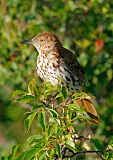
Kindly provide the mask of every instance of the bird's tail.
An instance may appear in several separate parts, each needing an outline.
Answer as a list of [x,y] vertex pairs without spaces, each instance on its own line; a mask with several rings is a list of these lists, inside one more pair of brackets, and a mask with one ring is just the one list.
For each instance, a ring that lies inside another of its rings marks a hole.
[[87,113],[92,119],[93,122],[97,124],[99,124],[99,116],[94,106],[93,98],[89,96],[88,96],[84,98],[80,98],[76,99],[76,103],[80,106],[83,106],[85,109]]

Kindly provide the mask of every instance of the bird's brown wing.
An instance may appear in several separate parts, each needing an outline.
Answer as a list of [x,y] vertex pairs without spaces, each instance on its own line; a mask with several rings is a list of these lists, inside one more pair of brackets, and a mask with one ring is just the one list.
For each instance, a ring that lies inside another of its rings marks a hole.
[[[78,79],[82,82],[80,83],[84,83],[86,80],[85,74],[83,69],[75,57],[72,52],[64,48],[63,49],[61,53],[61,56],[64,60],[65,63],[70,70],[73,75],[78,75],[76,76],[80,78]],[[94,103],[90,100],[93,99],[89,96],[86,97],[81,99],[82,98],[78,98],[76,101],[77,104],[84,107],[89,116],[92,117],[93,123],[94,121],[97,125],[99,122],[99,116],[94,106]]]
[[73,53],[67,49],[63,48],[61,52],[61,57],[64,59],[65,63],[72,73],[72,74],[77,76],[77,78],[78,76],[81,83],[85,83],[86,81],[85,73],[82,67],[77,60]]

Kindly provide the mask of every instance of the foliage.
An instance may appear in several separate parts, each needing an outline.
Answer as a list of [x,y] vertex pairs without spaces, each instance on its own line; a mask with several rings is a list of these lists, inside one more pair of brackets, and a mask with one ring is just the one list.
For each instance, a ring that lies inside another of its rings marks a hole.
[[[88,137],[84,137],[83,132],[81,136],[79,130],[82,126],[82,132],[85,128],[85,127],[92,124],[91,119],[86,112],[82,106],[77,105],[76,100],[79,97],[87,95],[84,93],[76,93],[70,96],[68,92],[64,87],[62,89],[60,86],[54,87],[48,83],[44,83],[44,88],[37,86],[37,90],[34,78],[28,85],[28,91],[24,92],[19,90],[14,91],[12,95],[13,100],[16,102],[26,103],[32,107],[28,108],[29,112],[26,113],[26,117],[24,123],[24,127],[27,134],[33,124],[34,118],[38,124],[38,130],[39,130],[37,134],[33,134],[27,138],[27,142],[29,145],[26,150],[22,152],[22,153],[18,151],[19,146],[15,147],[10,158],[17,160],[31,160],[31,159],[35,160],[39,159],[40,160],[46,159],[48,160],[57,159],[61,158],[62,159],[73,157],[78,157],[80,153],[84,158],[86,153],[95,153],[97,157],[108,159],[107,156],[113,158],[112,153],[113,146],[110,141],[106,146],[102,143],[97,138],[91,137],[90,132]],[[88,157],[91,158],[91,155]],[[38,95],[37,93],[38,89]]]
[[[104,146],[104,150],[109,150],[113,143],[112,135],[113,136],[112,128],[113,120],[113,108],[112,110],[113,102],[113,60],[112,62],[113,56],[113,15],[112,11],[113,5],[111,0],[103,1],[105,0],[81,0],[83,1],[66,0],[68,1],[60,0],[55,1],[51,0],[26,1],[18,0],[1,0],[0,11],[0,34],[1,38],[0,47],[0,55],[1,53],[0,62],[0,155],[7,157],[7,153],[11,153],[11,147],[17,144],[25,142],[28,136],[40,134],[42,132],[45,125],[45,121],[39,126],[41,119],[46,119],[45,114],[49,112],[52,123],[58,124],[53,120],[59,118],[59,113],[54,108],[48,107],[49,111],[43,106],[46,104],[42,104],[43,96],[39,98],[38,104],[36,98],[46,91],[44,84],[40,87],[41,83],[35,72],[37,54],[33,47],[23,46],[20,43],[21,40],[31,38],[38,33],[45,30],[47,31],[54,32],[59,38],[65,47],[71,49],[78,59],[81,64],[84,68],[88,81],[86,88],[87,91],[96,97],[97,109],[100,115],[101,122],[98,127],[92,126],[85,127],[86,122],[80,123],[77,127],[75,133],[82,132],[82,136],[88,130],[92,137],[96,135],[98,140],[92,140],[91,143],[99,150],[103,148],[97,146]],[[27,150],[28,144],[23,145],[23,147],[17,146],[13,148],[11,156],[16,157],[15,153]],[[25,93],[28,83],[34,76],[37,82],[33,89],[29,89],[33,83],[30,83],[28,87],[28,92]],[[29,112],[25,116],[26,118],[25,123],[26,131],[28,134],[24,136],[23,123],[25,110],[29,108]],[[15,104],[10,99],[13,90],[19,90],[21,91],[16,91],[14,97],[16,96],[19,98]],[[77,112],[84,113],[85,119],[90,120],[86,113],[78,108]],[[104,157],[109,160],[112,156],[108,152],[105,152]],[[63,98],[61,93],[58,103],[62,102],[62,98],[67,99],[65,94]],[[43,109],[42,115],[38,116],[40,114],[34,111]],[[32,153],[30,146],[29,145],[29,153],[35,154],[35,148]],[[78,117],[76,122],[81,121],[82,117]],[[50,91],[45,93],[45,100],[48,94],[50,94]],[[71,112],[75,109],[70,106]],[[32,127],[28,133],[30,125]],[[84,148],[81,148],[76,151],[82,150]],[[34,124],[31,123],[34,118]],[[51,128],[47,122],[46,125]],[[25,105],[26,102],[31,104]],[[34,117],[38,117],[38,120]],[[36,139],[35,135],[33,139]],[[57,146],[58,148],[62,146]],[[45,153],[41,155],[44,156]]]

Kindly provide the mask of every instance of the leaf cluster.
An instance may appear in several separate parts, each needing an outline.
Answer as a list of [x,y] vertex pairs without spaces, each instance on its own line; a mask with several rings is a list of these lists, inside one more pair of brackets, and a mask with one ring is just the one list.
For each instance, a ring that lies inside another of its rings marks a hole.
[[[87,96],[86,93],[81,92],[76,93],[72,95],[69,94],[67,90],[63,87],[58,86],[54,87],[49,83],[43,83],[44,87],[40,90],[36,83],[34,78],[28,85],[28,91],[26,92],[19,90],[14,91],[12,95],[12,99],[17,102],[21,103],[25,103],[31,107],[27,113],[26,111],[25,117],[24,126],[26,134],[28,133],[32,125],[34,125],[38,129],[38,133],[32,134],[27,138],[26,143],[28,144],[28,148],[22,152],[17,151],[18,146],[15,147],[15,151],[11,156],[16,160],[41,160],[45,159],[49,160],[58,159],[62,159],[81,156],[84,157],[89,153],[94,153],[101,158],[110,157],[112,148],[111,142],[106,146],[102,143],[97,138],[91,137],[90,132],[88,136],[84,136],[83,130],[87,127],[92,125],[91,119],[87,114],[83,107],[76,104],[75,100],[79,97],[83,97]],[[111,147],[110,153],[108,153],[108,146]],[[80,131],[80,127],[83,127],[81,134]],[[37,122],[34,124],[33,121]],[[37,126],[38,123],[38,127]]]

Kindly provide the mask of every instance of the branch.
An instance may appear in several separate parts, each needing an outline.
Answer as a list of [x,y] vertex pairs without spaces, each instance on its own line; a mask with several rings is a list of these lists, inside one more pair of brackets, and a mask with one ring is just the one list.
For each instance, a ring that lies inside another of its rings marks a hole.
[[[70,158],[80,154],[95,153],[98,154],[98,153],[102,153],[102,151],[90,150],[86,150],[84,151],[79,151],[75,153],[74,153],[71,155],[64,155],[63,158]],[[102,158],[102,157],[101,156],[101,158]]]
[[32,107],[28,104],[21,104],[20,107],[26,109],[30,111],[32,111]]
[[7,11],[6,2],[5,0],[1,0],[1,4],[4,14],[5,17],[7,15]]
[[[105,160],[103,157],[103,153],[106,152],[113,152],[111,149],[109,149],[104,151],[96,150],[98,151],[94,150],[89,150],[79,151],[75,153],[70,149],[64,146],[61,151],[62,159],[62,160],[66,158],[70,158],[78,155],[81,154],[95,153],[100,156],[101,159],[104,160]],[[58,159],[58,155],[56,154],[55,153],[54,158],[53,160],[57,160]],[[67,150],[69,150],[69,154],[71,155],[65,155]]]

